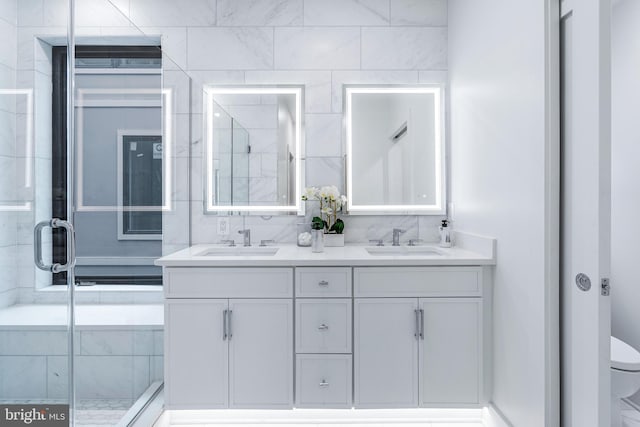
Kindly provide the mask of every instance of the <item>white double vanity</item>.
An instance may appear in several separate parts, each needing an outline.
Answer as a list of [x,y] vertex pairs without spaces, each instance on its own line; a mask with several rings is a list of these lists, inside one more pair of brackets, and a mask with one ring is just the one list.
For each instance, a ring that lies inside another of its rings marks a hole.
[[352,408],[481,407],[489,398],[491,267],[495,262],[494,254],[482,254],[458,248],[428,250],[422,245],[407,253],[406,248],[385,247],[386,252],[376,251],[376,247],[352,246],[329,248],[319,254],[291,245],[274,247],[228,248],[217,245],[199,245],[162,258],[156,262],[164,267],[165,310],[165,404],[167,409],[244,408]]
[[[220,244],[194,246],[161,258],[155,264],[163,266],[165,298],[165,402],[167,409],[245,408],[257,409],[320,408],[358,408],[483,407],[490,398],[491,265],[495,264],[494,241],[459,233],[457,247],[444,249],[422,244],[416,227],[400,239],[405,230],[393,229],[392,246],[381,245],[391,231],[372,227],[365,233],[355,231],[350,241],[372,240],[382,246],[348,245],[313,253],[312,248],[294,246],[291,231],[301,221],[324,223],[325,233],[334,229],[338,198],[344,214],[349,214],[344,233],[358,228],[358,215],[414,215],[437,215],[436,222],[446,218],[446,204],[443,84],[411,86],[344,86],[345,156],[345,182],[322,182],[310,172],[306,177],[307,185],[335,185],[346,191],[346,200],[337,193],[332,200],[314,187],[302,200],[304,148],[304,86],[239,87],[205,87],[206,126],[203,162],[205,174],[204,213],[212,226],[217,218]],[[278,214],[292,227],[277,233],[255,230],[276,246],[251,245],[250,229],[229,231],[221,219],[236,215],[260,215],[265,221]],[[266,129],[272,130],[273,154],[259,151]],[[243,235],[244,246],[235,246],[236,231]]]

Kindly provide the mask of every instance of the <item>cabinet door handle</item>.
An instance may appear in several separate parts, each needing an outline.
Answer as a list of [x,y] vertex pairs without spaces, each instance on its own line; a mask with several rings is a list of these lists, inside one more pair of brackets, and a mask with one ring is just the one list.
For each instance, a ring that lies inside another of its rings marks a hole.
[[424,309],[420,309],[420,337],[423,341],[424,339]]
[[328,330],[329,328],[329,326],[323,323],[324,324],[322,324],[317,328],[320,330]]
[[323,286],[324,287],[329,285],[329,282],[325,280],[323,280],[318,283],[319,286]]
[[226,309],[224,310],[223,311],[223,340],[226,340],[227,338],[227,314],[228,310]]
[[232,338],[232,315],[233,311],[232,310],[228,310],[228,322],[227,320],[228,328],[228,339],[231,340]]
[[415,318],[415,322],[414,337],[417,339],[419,339],[420,331],[420,324],[419,326],[420,320],[420,310],[416,309],[414,311]]
[[328,387],[329,385],[329,383],[324,379],[323,378],[319,384],[320,387]]

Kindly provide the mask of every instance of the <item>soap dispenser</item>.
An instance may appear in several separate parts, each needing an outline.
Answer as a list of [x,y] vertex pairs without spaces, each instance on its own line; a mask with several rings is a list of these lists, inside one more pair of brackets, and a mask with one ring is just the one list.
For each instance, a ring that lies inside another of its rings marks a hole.
[[447,219],[443,219],[441,225],[439,228],[440,236],[440,241],[439,246],[442,247],[448,248],[452,246],[451,235],[449,224]]

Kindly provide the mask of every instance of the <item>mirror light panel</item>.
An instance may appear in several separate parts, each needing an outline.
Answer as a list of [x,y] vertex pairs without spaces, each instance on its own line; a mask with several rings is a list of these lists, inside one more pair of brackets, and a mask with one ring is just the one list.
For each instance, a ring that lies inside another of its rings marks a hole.
[[[254,87],[246,86],[244,87],[205,87],[206,117],[206,191],[205,212],[212,212],[282,212],[302,212],[302,192],[301,165],[302,133],[302,87]],[[214,176],[214,161],[213,157],[214,149],[214,122],[216,118],[214,114],[214,96],[219,95],[242,95],[240,94],[251,95],[259,94],[264,95],[295,95],[295,114],[296,118],[295,135],[295,148],[296,152],[295,159],[295,204],[283,206],[269,206],[231,205],[219,206],[215,204],[215,190],[212,184]]]
[[[441,85],[435,86],[405,86],[399,87],[345,86],[344,92],[345,100],[345,117],[347,172],[346,182],[347,188],[347,211],[352,214],[445,214],[446,210],[444,196],[445,192],[444,179],[444,160],[445,142],[443,138],[444,134],[443,105],[443,91]],[[353,114],[352,107],[354,94],[386,94],[429,94],[434,96],[434,123],[439,124],[435,126],[435,185],[436,203],[432,205],[353,205],[353,152],[352,128]]]
[[[33,164],[35,159],[33,158],[34,152],[33,126],[34,110],[34,102],[33,89],[0,89],[0,97],[5,96],[13,97],[22,96],[26,96],[26,110],[24,111],[26,119],[25,128],[24,151],[25,151],[24,158],[25,162],[24,167],[24,189],[30,189],[33,185]],[[26,201],[22,204],[5,204],[5,201],[0,201],[0,212],[13,211],[31,211],[33,206],[32,201]]]

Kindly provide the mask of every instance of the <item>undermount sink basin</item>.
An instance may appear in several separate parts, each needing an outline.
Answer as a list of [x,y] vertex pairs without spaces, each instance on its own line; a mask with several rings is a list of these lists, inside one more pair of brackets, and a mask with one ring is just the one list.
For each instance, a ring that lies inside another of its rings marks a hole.
[[367,247],[366,250],[370,255],[377,256],[440,256],[444,254],[441,251],[432,247],[410,246],[376,246],[372,247]]
[[279,248],[275,247],[249,247],[240,246],[236,247],[229,247],[209,248],[200,253],[196,256],[209,256],[213,257],[220,256],[273,256],[278,252]]

